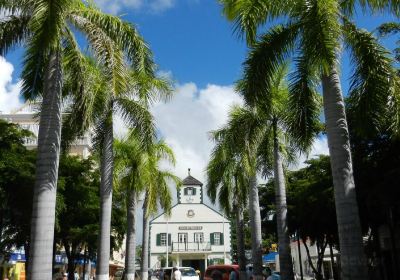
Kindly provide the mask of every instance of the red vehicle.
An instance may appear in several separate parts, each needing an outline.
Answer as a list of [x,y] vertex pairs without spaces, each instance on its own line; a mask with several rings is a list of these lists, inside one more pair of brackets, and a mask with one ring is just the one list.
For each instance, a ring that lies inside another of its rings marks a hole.
[[236,275],[236,280],[239,280],[239,265],[212,265],[207,267],[204,277],[204,280],[230,280],[230,274],[233,270],[234,271]]

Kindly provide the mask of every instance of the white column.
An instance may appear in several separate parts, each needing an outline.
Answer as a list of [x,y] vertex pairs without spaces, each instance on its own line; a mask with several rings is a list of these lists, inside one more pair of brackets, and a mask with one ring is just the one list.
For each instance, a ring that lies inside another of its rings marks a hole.
[[176,263],[177,261],[176,266],[180,266],[180,256],[178,253],[176,257]]
[[[207,268],[207,258],[208,258],[206,254],[204,256],[204,263],[205,261],[204,265],[206,271]],[[204,272],[205,274],[205,271]]]
[[[168,219],[167,217],[166,230],[166,241],[167,239],[166,244],[166,267],[170,266],[169,265],[169,239],[168,224]],[[172,240],[171,243],[172,245]]]
[[[225,240],[226,242],[225,233],[225,214],[223,214],[223,237],[224,241],[223,245],[224,259],[224,264],[226,264],[226,253]],[[225,213],[224,211],[223,213]]]

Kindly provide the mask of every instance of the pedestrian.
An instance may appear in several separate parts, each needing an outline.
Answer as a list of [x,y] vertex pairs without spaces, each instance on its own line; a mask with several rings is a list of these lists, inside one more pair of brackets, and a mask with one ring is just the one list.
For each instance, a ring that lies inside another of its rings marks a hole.
[[235,271],[232,269],[229,276],[229,280],[237,280],[237,276]]
[[180,270],[176,267],[174,267],[173,270],[173,276],[174,280],[182,280],[181,274]]
[[75,271],[74,274],[74,280],[79,280],[79,275],[77,271]]
[[69,274],[65,273],[63,274],[63,278],[61,279],[66,280],[68,279],[68,275]]

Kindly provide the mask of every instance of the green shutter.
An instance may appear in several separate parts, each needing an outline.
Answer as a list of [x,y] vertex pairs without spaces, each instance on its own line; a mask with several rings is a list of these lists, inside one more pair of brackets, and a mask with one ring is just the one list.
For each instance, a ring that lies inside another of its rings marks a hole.
[[220,233],[220,245],[224,245],[224,234],[222,233]]
[[214,245],[214,233],[210,233],[210,244],[213,245]]
[[156,246],[161,246],[161,234],[157,234],[156,237]]
[[168,246],[172,245],[171,244],[171,234],[168,234]]
[[188,195],[188,188],[184,188],[184,195]]

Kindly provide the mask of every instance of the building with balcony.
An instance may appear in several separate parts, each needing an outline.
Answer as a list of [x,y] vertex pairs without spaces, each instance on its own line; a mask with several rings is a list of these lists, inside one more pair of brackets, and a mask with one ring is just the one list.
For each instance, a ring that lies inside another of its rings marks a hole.
[[190,175],[190,169],[189,174],[183,181],[183,185],[178,192],[178,203],[172,207],[170,216],[169,217],[163,213],[153,219],[150,223],[150,268],[158,268],[165,264],[168,258],[168,266],[189,266],[199,270],[204,273],[207,265],[222,263],[230,264],[231,239],[229,222],[225,217],[215,210],[203,203],[204,194],[202,183]]
[[[35,103],[26,103],[21,107],[15,110],[10,113],[5,114],[0,111],[0,119],[3,119],[9,122],[17,124],[23,128],[32,132],[33,136],[25,139],[24,145],[29,149],[36,149],[37,145],[39,130],[39,104]],[[81,137],[77,138],[70,146],[69,154],[79,156],[83,158],[87,158],[90,154],[90,138],[88,134]]]

